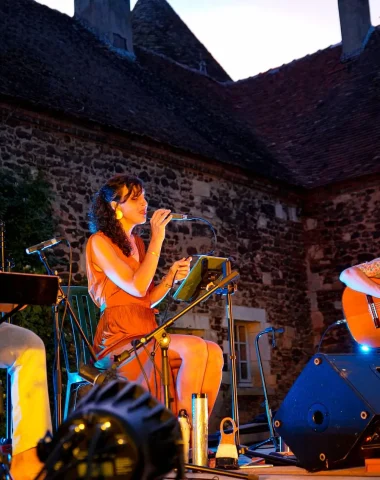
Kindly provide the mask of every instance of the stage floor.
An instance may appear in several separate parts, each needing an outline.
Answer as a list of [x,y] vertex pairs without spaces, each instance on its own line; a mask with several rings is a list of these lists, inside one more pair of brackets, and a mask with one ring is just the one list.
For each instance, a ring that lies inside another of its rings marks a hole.
[[[366,473],[365,467],[360,467],[341,470],[322,471],[314,473],[310,473],[303,469],[296,467],[287,466],[285,467],[274,467],[266,466],[264,467],[260,467],[241,469],[235,472],[243,474],[253,474],[258,476],[259,480],[293,480],[291,479],[301,480],[308,479],[312,477],[317,477],[332,478],[335,480],[342,480],[348,478],[351,480],[370,479],[377,479],[380,477],[380,473]],[[230,476],[222,476],[218,474],[210,474],[187,472],[186,477],[189,480],[236,480]],[[169,474],[165,479],[175,480],[175,474]]]

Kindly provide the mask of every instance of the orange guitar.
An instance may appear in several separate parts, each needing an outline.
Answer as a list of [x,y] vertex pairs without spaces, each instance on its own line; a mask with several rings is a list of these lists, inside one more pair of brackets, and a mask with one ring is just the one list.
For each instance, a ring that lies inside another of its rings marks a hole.
[[[349,329],[353,337],[358,343],[369,347],[376,348],[380,347],[380,298],[370,296],[356,291],[346,286],[343,295],[342,300],[344,312]],[[380,279],[371,278],[375,283],[380,284]]]

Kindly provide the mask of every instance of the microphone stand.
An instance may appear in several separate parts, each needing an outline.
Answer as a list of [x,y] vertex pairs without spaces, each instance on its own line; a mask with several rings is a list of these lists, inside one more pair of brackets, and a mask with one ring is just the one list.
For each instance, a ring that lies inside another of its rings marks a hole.
[[[170,409],[169,388],[169,365],[168,350],[170,343],[170,335],[165,331],[181,317],[193,308],[206,299],[218,290],[237,280],[240,276],[237,271],[232,271],[226,277],[216,284],[214,282],[211,289],[207,290],[204,294],[200,296],[183,310],[147,335],[137,340],[134,346],[118,355],[114,355],[114,362],[110,370],[115,371],[124,361],[128,360],[135,351],[141,348],[154,338],[158,343],[162,352],[162,367],[163,377],[162,381],[164,390],[164,403],[166,408]],[[258,476],[251,474],[244,474],[207,467],[200,466],[193,464],[185,464],[185,467],[194,471],[222,475],[235,478],[251,480],[258,480]]]
[[[237,429],[235,436],[236,444],[240,450],[240,425],[238,405],[238,400],[237,387],[238,383],[237,378],[237,373],[236,362],[237,358],[236,353],[235,336],[234,321],[232,303],[232,295],[235,290],[234,285],[228,285],[226,292],[226,314],[227,318],[228,334],[230,358],[230,370],[231,388],[232,410],[232,417],[235,422]],[[227,275],[229,275],[231,271],[231,262],[228,258],[223,267],[223,272]]]
[[[255,346],[259,367],[263,390],[265,407],[267,418],[270,435],[270,437],[264,441],[254,445],[254,446],[249,448],[250,450],[254,450],[268,443],[272,442],[276,452],[280,451],[279,450],[279,446],[278,437],[275,435],[273,427],[273,420],[272,411],[270,407],[269,402],[266,383],[265,377],[263,369],[261,355],[259,345],[259,341],[261,337],[266,334],[272,333],[272,345],[273,349],[276,345],[275,334],[276,329],[271,327],[260,332],[256,335],[255,342]],[[280,330],[284,329],[277,329]]]
[[183,310],[150,333],[136,341],[135,345],[131,348],[114,357],[114,362],[110,370],[116,370],[123,362],[131,357],[132,353],[141,348],[154,338],[158,343],[162,352],[162,368],[163,378],[162,380],[164,392],[164,403],[166,408],[170,408],[169,387],[169,365],[168,350],[170,343],[170,335],[165,331],[181,317],[197,305],[205,300],[211,295],[221,288],[238,279],[240,274],[236,271],[233,271],[218,283],[213,285],[212,287],[190,304]]
[[[252,458],[257,457],[267,460],[276,465],[284,465],[299,466],[298,460],[281,456],[280,449],[280,438],[274,434],[272,411],[270,407],[265,378],[259,345],[260,337],[266,334],[272,333],[272,348],[276,347],[275,333],[283,333],[285,329],[270,327],[256,334],[255,342],[255,346],[263,389],[265,406],[270,436],[265,440],[259,443],[249,447],[245,447],[245,455]],[[277,455],[264,454],[256,451],[260,447],[269,443],[272,442]]]
[[[97,358],[92,346],[81,328],[80,323],[68,299],[59,283],[59,290],[57,303],[53,306],[54,332],[55,361],[53,373],[54,383],[55,422],[56,430],[62,422],[62,374],[60,354],[60,344],[61,340],[60,336],[59,313],[59,305],[65,303],[68,311],[70,314],[74,322],[83,341],[88,349],[92,359],[96,362]],[[46,270],[48,275],[53,276],[55,274],[50,267],[46,256],[42,250],[38,250],[38,255]]]

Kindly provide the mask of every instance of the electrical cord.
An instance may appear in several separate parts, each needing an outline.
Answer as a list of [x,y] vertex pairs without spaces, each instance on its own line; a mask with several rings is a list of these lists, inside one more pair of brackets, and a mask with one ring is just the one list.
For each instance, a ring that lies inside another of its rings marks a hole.
[[[72,270],[72,249],[71,244],[69,240],[65,240],[67,245],[69,249],[69,275],[68,280],[66,297],[69,298],[70,290],[71,286]],[[59,340],[60,340],[63,330],[64,321],[67,314],[67,302],[65,302],[64,310],[62,316],[60,328],[59,333]]]
[[151,394],[151,390],[148,379],[147,375],[139,357],[137,348],[136,347],[136,342],[138,342],[138,340],[136,341],[132,341],[132,345],[136,359],[138,363],[145,380],[148,389],[150,394]]
[[207,224],[210,228],[213,234],[213,238],[214,248],[210,251],[206,253],[204,253],[193,255],[196,256],[202,256],[200,255],[212,256],[215,251],[217,243],[217,238],[215,230],[212,224],[207,220],[201,217],[192,217],[192,218],[188,220],[194,220],[203,222]]
[[323,341],[328,331],[332,329],[333,327],[338,326],[344,324],[348,325],[347,324],[346,320],[339,320],[335,322],[327,327],[327,328],[323,333],[320,340],[319,345],[318,343],[317,353],[320,353],[320,349]]
[[160,321],[161,325],[165,323],[169,309],[170,305],[171,305],[173,300],[174,300],[173,297],[172,293],[174,286],[177,274],[177,271],[174,276],[170,287],[167,293],[168,299],[168,301],[165,310],[163,314],[163,319]]
[[154,370],[154,379],[155,387],[154,385],[155,395],[157,399],[158,397],[158,388],[156,374],[158,373],[162,382],[163,376],[161,370],[160,370],[155,361],[155,353],[158,349],[158,345],[156,341],[154,341],[156,345],[155,346],[152,351],[150,353],[146,345],[142,345],[150,361],[152,362]]
[[[58,348],[60,348],[63,331],[64,323],[67,313],[68,308],[67,307],[67,301],[65,301],[64,310],[62,316],[60,325],[58,331],[56,334],[57,338],[56,339]],[[71,286],[72,268],[72,249],[71,244],[68,239],[64,239],[69,249],[69,275],[66,296],[68,299],[69,295]],[[54,372],[57,360],[55,354],[53,365],[53,370]],[[57,392],[56,378],[53,379],[54,385],[54,391]]]

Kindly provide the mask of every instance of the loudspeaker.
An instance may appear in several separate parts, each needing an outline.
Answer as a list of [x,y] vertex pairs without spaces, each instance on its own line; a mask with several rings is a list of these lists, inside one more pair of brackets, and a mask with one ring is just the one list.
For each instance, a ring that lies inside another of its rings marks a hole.
[[364,461],[361,447],[369,448],[380,432],[380,359],[379,355],[357,354],[343,354],[331,355],[317,354],[308,363],[290,390],[274,418],[274,426],[276,431],[290,448],[303,467],[311,471],[364,465]]

